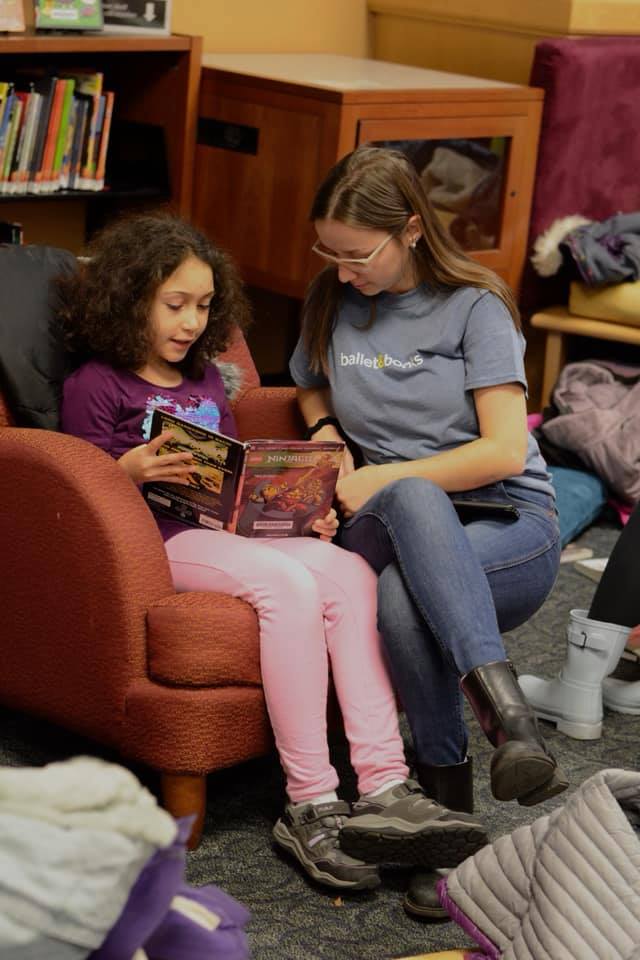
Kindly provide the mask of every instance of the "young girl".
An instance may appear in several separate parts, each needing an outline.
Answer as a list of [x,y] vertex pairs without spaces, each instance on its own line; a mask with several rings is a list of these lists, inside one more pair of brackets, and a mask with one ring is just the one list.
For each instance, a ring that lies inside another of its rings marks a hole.
[[[458,809],[472,810],[472,780],[460,687],[492,744],[491,785],[495,798],[532,805],[555,795],[568,786],[544,742],[505,653],[500,634],[527,620],[545,600],[557,574],[560,548],[553,490],[535,441],[527,434],[522,336],[513,295],[496,275],[466,257],[434,216],[416,169],[402,153],[365,145],[339,161],[319,187],[311,212],[318,239],[313,250],[328,264],[311,285],[305,305],[304,328],[290,365],[309,436],[324,440],[346,434],[361,452],[362,466],[346,456],[336,494],[346,519],[339,543],[366,558],[379,575],[379,620],[393,678],[412,728],[418,778],[428,794]],[[404,905],[421,916],[441,916],[430,877],[415,882]],[[368,854],[354,816],[343,832],[343,847],[360,856]],[[356,812],[367,822],[367,803],[359,803]]]
[[[275,841],[294,856],[310,876],[331,887],[361,889],[379,884],[378,869],[340,850],[339,831],[351,808],[337,798],[338,777],[329,760],[326,725],[329,662],[342,712],[360,795],[374,798],[383,813],[372,833],[385,829],[396,841],[399,857],[430,861],[436,851],[455,864],[487,840],[483,828],[470,817],[453,814],[426,798],[418,784],[408,779],[392,689],[386,674],[376,627],[376,577],[364,560],[328,542],[338,526],[334,510],[313,526],[320,539],[309,537],[272,540],[247,539],[227,532],[188,527],[178,521],[158,518],[177,591],[220,591],[244,599],[255,608],[259,621],[264,693],[285,776],[289,803],[274,829]],[[218,370],[208,359],[224,349],[234,324],[243,325],[247,317],[246,303],[235,271],[227,258],[187,223],[164,215],[145,215],[108,227],[95,241],[88,259],[70,279],[61,281],[62,318],[71,348],[88,359],[65,382],[62,412],[62,429],[90,441],[111,454],[136,485],[146,481],[187,482],[189,454],[156,454],[170,431],[148,441],[152,411],[159,407],[234,437],[235,425]]]

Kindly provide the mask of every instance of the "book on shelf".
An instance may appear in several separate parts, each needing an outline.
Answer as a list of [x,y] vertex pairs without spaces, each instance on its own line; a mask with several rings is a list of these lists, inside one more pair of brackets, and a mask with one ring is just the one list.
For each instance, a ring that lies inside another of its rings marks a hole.
[[62,186],[61,182],[62,176],[62,161],[69,133],[69,128],[71,120],[71,109],[74,101],[75,79],[65,76],[61,81],[64,86],[59,124],[55,141],[50,181],[52,190],[58,189]]
[[87,120],[89,109],[89,101],[84,99],[76,101],[76,110],[72,142],[68,165],[68,174],[65,175],[64,186],[71,190],[77,189],[77,185],[79,177],[83,145],[86,134],[87,124]]
[[48,193],[53,191],[53,160],[60,122],[65,89],[65,81],[61,78],[55,76],[54,81],[49,114],[47,120],[46,129],[44,136],[41,164],[36,173],[36,192]]
[[608,562],[609,557],[595,557],[574,562],[574,569],[596,582],[600,580]]
[[151,438],[170,429],[174,435],[160,446],[159,454],[189,452],[194,460],[188,485],[156,482],[146,483],[143,488],[145,499],[154,511],[193,526],[214,529],[223,529],[249,537],[289,537],[309,534],[314,521],[325,516],[330,511],[345,444],[338,441],[299,441],[258,439],[243,442],[189,422],[167,411],[157,409],[152,413]]
[[23,111],[23,101],[14,90],[11,96],[11,104],[6,109],[8,113],[8,117],[4,141],[4,147],[2,157],[2,165],[0,168],[0,193],[6,194],[8,186],[14,152],[18,139],[18,132],[20,127]]
[[104,189],[105,183],[106,162],[108,146],[110,134],[115,94],[111,91],[106,91],[104,95],[105,103],[101,134],[98,145],[98,152],[95,176],[95,181],[93,189],[98,190]]
[[103,23],[101,0],[34,0],[35,24],[37,30],[46,30],[51,29],[59,31],[74,30],[101,30]]
[[45,70],[16,69],[15,82],[0,81],[0,193],[21,194],[32,193],[47,194],[66,189],[99,191],[105,188],[105,174],[115,96],[112,91],[103,91],[103,75],[100,71],[78,68],[56,77]]
[[141,34],[148,35],[169,35],[171,27],[171,0],[103,0],[103,8],[104,32]]
[[0,32],[23,32],[25,29],[25,19],[24,0],[0,0]]
[[20,140],[16,151],[9,188],[9,193],[25,194],[28,189],[29,173],[31,160],[35,146],[38,125],[42,101],[41,95],[32,90],[26,97],[25,117]]

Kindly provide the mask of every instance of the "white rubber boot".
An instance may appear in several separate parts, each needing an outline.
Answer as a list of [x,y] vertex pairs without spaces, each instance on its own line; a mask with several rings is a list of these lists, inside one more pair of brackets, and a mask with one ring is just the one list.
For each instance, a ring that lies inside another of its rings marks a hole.
[[640,681],[627,681],[607,676],[603,682],[603,700],[606,707],[616,712],[635,715],[640,715]]
[[571,610],[567,633],[567,653],[565,661],[557,678],[549,681],[530,675],[520,675],[519,684],[537,716],[555,723],[558,730],[575,739],[599,739],[602,732],[603,704],[603,679],[615,669],[631,628],[588,619],[586,610]]

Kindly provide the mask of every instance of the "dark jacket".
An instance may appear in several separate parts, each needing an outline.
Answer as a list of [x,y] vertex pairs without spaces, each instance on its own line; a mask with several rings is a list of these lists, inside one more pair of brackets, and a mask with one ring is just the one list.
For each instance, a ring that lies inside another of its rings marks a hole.
[[66,355],[58,328],[54,321],[55,297],[51,282],[56,275],[74,270],[76,263],[75,257],[68,251],[47,246],[0,246],[0,387],[18,426],[57,429],[59,424],[59,408],[66,361]]

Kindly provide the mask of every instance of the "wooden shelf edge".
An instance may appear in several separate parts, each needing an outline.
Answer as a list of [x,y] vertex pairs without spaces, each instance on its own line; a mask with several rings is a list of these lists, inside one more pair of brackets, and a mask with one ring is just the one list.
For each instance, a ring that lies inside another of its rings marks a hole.
[[49,35],[26,33],[27,34],[0,35],[0,54],[9,55],[60,53],[90,53],[162,51],[187,51],[193,47],[193,38],[184,35],[152,36],[147,37],[131,34],[84,34],[73,36],[66,34]]

